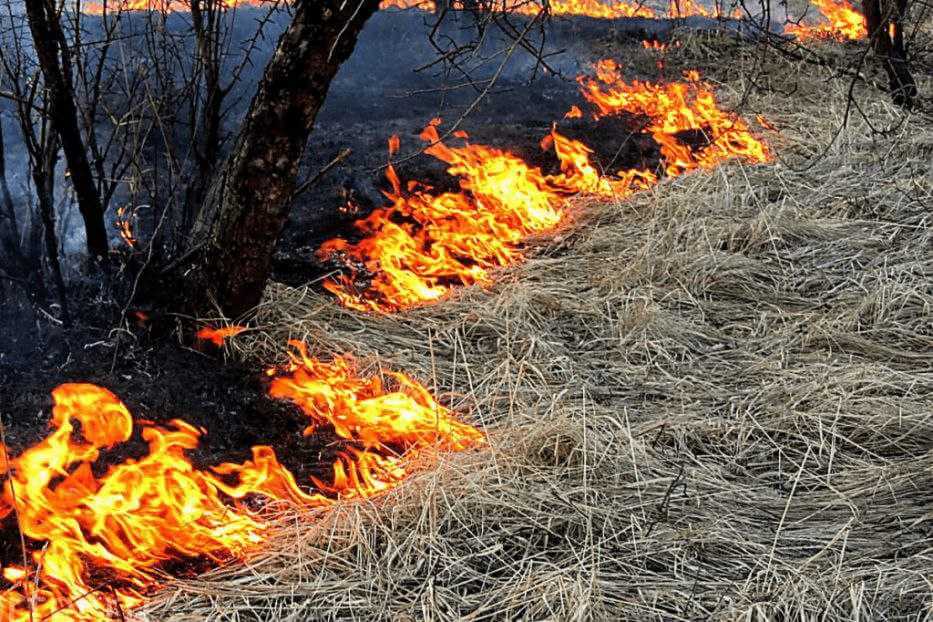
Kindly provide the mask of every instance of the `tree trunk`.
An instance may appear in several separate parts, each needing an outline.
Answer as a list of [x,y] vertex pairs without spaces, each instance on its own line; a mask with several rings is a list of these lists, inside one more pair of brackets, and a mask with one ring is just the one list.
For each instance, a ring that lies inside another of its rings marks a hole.
[[0,120],[0,222],[7,220],[7,227],[0,226],[0,235],[3,235],[3,229],[7,228],[7,234],[3,244],[8,253],[19,255],[18,237],[19,229],[17,222],[15,208],[9,188],[6,175],[5,148],[2,120]]
[[80,211],[85,225],[88,252],[93,256],[105,256],[108,250],[108,243],[102,205],[97,190],[78,121],[78,115],[70,78],[70,62],[67,46],[55,8],[48,0],[24,0],[36,54],[49,96],[48,106],[52,124],[60,138]]
[[226,93],[220,81],[221,55],[219,48],[218,13],[220,9],[215,0],[190,0],[191,19],[196,41],[199,67],[203,75],[205,100],[202,108],[199,122],[194,132],[195,143],[193,148],[197,169],[186,190],[184,209],[185,224],[190,227],[201,208],[220,155],[222,108]]
[[275,54],[267,67],[230,156],[214,178],[191,236],[191,243],[197,262],[193,275],[199,287],[193,288],[199,298],[190,302],[195,310],[206,311],[214,304],[230,317],[240,316],[258,304],[271,270],[271,261],[279,235],[288,216],[300,161],[316,117],[338,68],[349,56],[366,21],[378,10],[379,0],[298,0],[292,22],[280,39]]
[[36,186],[38,207],[42,223],[47,260],[56,288],[62,316],[61,320],[66,327],[71,324],[66,288],[63,277],[58,249],[58,239],[56,233],[56,224],[54,198],[54,182],[56,165],[58,158],[58,144],[57,137],[54,132],[47,139],[42,156],[42,163],[35,166],[33,170],[34,182]]
[[894,0],[894,7],[881,0],[861,0],[871,46],[878,57],[888,77],[890,90],[894,103],[907,109],[911,109],[918,94],[916,83],[910,71],[903,39],[903,20],[907,7],[907,0]]

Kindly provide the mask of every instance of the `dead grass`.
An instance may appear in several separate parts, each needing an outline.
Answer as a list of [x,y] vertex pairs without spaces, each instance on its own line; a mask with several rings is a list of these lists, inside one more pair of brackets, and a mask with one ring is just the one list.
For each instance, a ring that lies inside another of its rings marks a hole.
[[[896,127],[889,135],[875,135],[858,115],[827,149],[842,117],[848,83],[774,60],[761,72],[773,85],[798,83],[794,94],[753,94],[744,105],[746,118],[763,112],[782,132],[772,137],[783,161],[763,167],[733,166],[676,180],[619,205],[588,207],[579,225],[507,275],[492,291],[471,290],[443,304],[394,317],[369,317],[345,311],[313,291],[273,286],[259,318],[264,331],[233,342],[238,354],[266,359],[280,356],[286,338],[305,338],[319,354],[351,351],[370,361],[416,373],[450,404],[489,431],[490,448],[465,455],[438,455],[429,468],[386,497],[310,516],[287,516],[260,557],[169,588],[140,614],[154,620],[464,619],[789,620],[924,620],[930,617],[933,511],[933,260],[931,241],[933,124],[915,117],[898,124],[898,113],[881,96],[855,89],[876,127]],[[670,63],[707,64],[706,74],[723,76],[722,97],[735,104],[746,85],[740,65],[754,56],[735,50],[728,68],[711,52],[728,44],[700,38],[688,42]]]

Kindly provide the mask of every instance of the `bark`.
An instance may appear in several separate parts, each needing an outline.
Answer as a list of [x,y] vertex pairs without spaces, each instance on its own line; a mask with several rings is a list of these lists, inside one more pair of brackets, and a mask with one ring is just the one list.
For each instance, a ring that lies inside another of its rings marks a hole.
[[230,155],[214,178],[191,236],[191,247],[197,260],[194,272],[196,298],[189,303],[195,310],[204,311],[214,304],[230,317],[240,316],[258,304],[270,272],[275,246],[290,209],[300,161],[316,117],[338,68],[349,56],[366,21],[378,8],[379,0],[298,0],[292,22],[280,39],[275,54],[267,67]]
[[48,104],[52,124],[60,138],[80,211],[85,225],[88,252],[93,256],[103,256],[107,254],[108,244],[102,204],[99,197],[78,120],[78,114],[70,77],[70,61],[67,46],[55,8],[48,0],[25,0],[27,15],[37,57],[49,96]]
[[[871,46],[881,63],[888,77],[890,90],[894,103],[907,109],[911,109],[918,94],[916,83],[910,71],[903,36],[903,21],[907,8],[907,0],[895,0],[894,6],[884,6],[881,0],[861,0]],[[890,32],[893,28],[893,38]]]

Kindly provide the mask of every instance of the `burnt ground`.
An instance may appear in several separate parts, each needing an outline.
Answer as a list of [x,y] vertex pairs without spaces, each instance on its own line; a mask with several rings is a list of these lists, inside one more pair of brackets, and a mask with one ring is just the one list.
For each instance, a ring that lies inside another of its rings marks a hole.
[[[72,290],[73,328],[63,329],[54,319],[55,307],[34,317],[25,302],[9,295],[0,309],[0,410],[7,444],[14,455],[47,434],[52,388],[63,382],[90,382],[108,388],[124,401],[135,417],[163,423],[179,417],[206,430],[201,447],[191,455],[194,462],[202,466],[247,459],[252,445],[273,445],[280,459],[303,483],[331,463],[335,445],[333,436],[301,437],[307,419],[293,406],[266,398],[260,362],[227,362],[216,352],[190,348],[192,322],[157,317],[153,329],[129,324],[129,332],[113,330],[123,315],[123,302],[109,295],[105,285],[78,283],[79,291]],[[356,53],[343,69],[322,112],[309,149],[307,169],[314,172],[347,147],[354,153],[299,200],[286,229],[277,258],[275,279],[293,284],[310,282],[323,270],[312,258],[319,241],[348,231],[350,221],[334,218],[349,193],[366,209],[379,205],[387,137],[400,134],[403,155],[419,148],[418,132],[433,116],[456,120],[477,95],[475,87],[449,88],[463,82],[463,76],[445,75],[436,70],[413,71],[434,55],[425,41],[425,20],[416,13],[378,14],[367,29]],[[566,51],[549,60],[560,75],[544,74],[527,55],[516,55],[496,86],[462,125],[475,142],[506,148],[548,171],[556,170],[557,160],[539,150],[539,141],[573,104],[581,104],[574,79],[589,62],[608,53],[624,60],[624,48],[637,45],[647,34],[662,35],[666,25],[638,20],[615,24],[583,19],[560,21],[548,32],[549,49]],[[620,168],[657,160],[650,141],[631,138],[639,120],[602,123],[560,122],[561,130],[595,147],[600,161]],[[439,162],[421,155],[397,166],[402,179],[420,179],[440,188],[452,185]],[[145,448],[138,439],[105,456],[105,463],[140,454]],[[481,79],[496,67],[480,61],[471,77]],[[469,23],[450,35],[468,37]]]
[[[431,118],[443,118],[442,132],[465,114],[502,62],[496,53],[509,47],[509,40],[491,35],[473,59],[463,62],[466,73],[436,65],[420,70],[438,57],[429,43],[425,18],[416,13],[385,12],[372,18],[355,53],[342,69],[317,120],[306,167],[313,175],[347,148],[353,152],[297,201],[281,241],[276,264],[276,279],[296,286],[314,280],[330,268],[318,265],[313,254],[319,243],[337,235],[352,235],[351,221],[386,202],[381,193],[388,185],[382,174],[387,161],[386,143],[391,134],[401,137],[401,147],[396,168],[402,180],[417,180],[444,191],[457,185],[445,172],[445,164],[419,152],[424,143],[417,136]],[[657,165],[658,155],[653,140],[638,134],[639,119],[566,120],[562,117],[574,104],[585,108],[575,77],[588,71],[595,59],[614,57],[634,76],[653,79],[658,73],[653,63],[645,64],[643,55],[630,54],[646,39],[666,40],[671,37],[671,22],[639,19],[612,21],[575,18],[554,20],[542,41],[547,55],[548,69],[543,69],[529,53],[515,52],[489,92],[458,126],[469,134],[471,142],[508,150],[548,173],[559,171],[554,153],[542,151],[539,144],[555,122],[563,134],[582,140],[595,150],[595,161],[607,170]],[[461,42],[471,40],[473,23],[465,16],[449,24],[446,35]],[[350,197],[360,210],[346,215],[336,212]],[[627,57],[639,56],[639,61],[629,65]],[[455,146],[462,141],[452,137],[448,142]],[[703,26],[702,22],[690,20],[693,27]]]
[[[0,405],[9,445],[15,452],[43,437],[48,419],[51,389],[61,382],[95,382],[117,393],[135,415],[158,422],[181,417],[209,430],[197,458],[207,463],[244,457],[252,444],[295,445],[285,452],[298,474],[307,469],[308,441],[294,442],[303,426],[301,413],[265,398],[258,364],[222,362],[216,354],[189,349],[191,325],[166,319],[153,331],[128,323],[133,338],[117,338],[124,304],[107,284],[79,281],[69,284],[74,327],[66,330],[51,318],[60,312],[54,306],[34,316],[27,302],[16,296],[16,285],[6,283],[0,313]],[[307,170],[317,171],[343,149],[352,149],[352,155],[300,198],[286,227],[279,250],[275,279],[295,284],[313,281],[324,269],[312,259],[319,241],[349,232],[352,218],[340,217],[338,210],[349,194],[366,210],[381,205],[387,138],[394,133],[402,137],[402,154],[415,153],[422,144],[416,134],[436,115],[450,121],[459,118],[476,97],[481,86],[464,86],[465,76],[432,68],[416,71],[437,56],[428,42],[426,17],[416,12],[385,12],[372,18],[356,51],[338,76],[321,114],[308,151]],[[529,54],[515,53],[496,84],[461,126],[475,142],[506,149],[549,172],[557,170],[557,160],[538,146],[555,121],[568,136],[583,139],[596,149],[599,162],[619,168],[657,161],[653,143],[634,134],[639,120],[565,121],[561,117],[572,105],[581,103],[574,78],[596,59],[610,54],[624,61],[625,52],[647,37],[667,37],[670,23],[635,19],[615,23],[583,18],[555,20],[546,32],[544,50],[561,53],[548,57],[550,72],[542,69]],[[417,179],[443,189],[455,186],[441,162],[421,154],[397,166],[402,179]],[[507,42],[492,35],[468,65],[471,79],[481,81],[497,69],[496,54]],[[451,40],[468,41],[474,37],[473,24],[465,17],[453,21],[444,34]],[[649,73],[654,67],[635,68]]]

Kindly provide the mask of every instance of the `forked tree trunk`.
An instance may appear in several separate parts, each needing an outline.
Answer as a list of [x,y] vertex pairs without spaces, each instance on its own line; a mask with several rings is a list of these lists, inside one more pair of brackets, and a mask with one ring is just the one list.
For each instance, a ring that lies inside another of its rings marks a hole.
[[862,6],[871,45],[888,76],[889,86],[894,103],[908,110],[912,108],[918,93],[916,83],[910,71],[903,36],[903,22],[907,9],[907,0],[862,0]]
[[216,304],[228,316],[237,317],[258,304],[270,273],[273,253],[290,208],[300,161],[316,117],[338,68],[349,56],[366,21],[378,8],[379,0],[298,0],[293,21],[279,40],[276,52],[267,67],[232,151],[226,162],[216,173],[192,232],[190,247],[196,249],[194,270],[188,274],[198,286],[193,289],[195,298],[189,302],[195,310],[206,311]]
[[49,96],[47,104],[51,121],[60,138],[80,211],[84,221],[88,252],[93,256],[104,256],[109,251],[102,203],[98,194],[78,120],[78,115],[70,78],[70,60],[66,43],[55,7],[49,0],[24,0],[36,54]]

